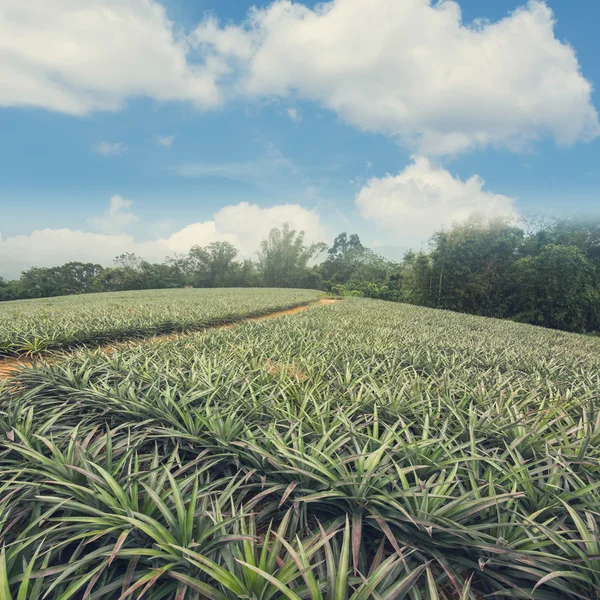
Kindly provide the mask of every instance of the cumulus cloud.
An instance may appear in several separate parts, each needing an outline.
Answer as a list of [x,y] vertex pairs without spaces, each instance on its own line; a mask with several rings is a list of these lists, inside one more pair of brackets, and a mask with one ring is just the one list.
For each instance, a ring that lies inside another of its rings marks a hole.
[[120,232],[130,224],[137,221],[138,217],[133,213],[131,209],[133,202],[116,195],[111,197],[108,210],[101,216],[88,218],[88,223],[102,233],[113,233]]
[[[36,230],[27,235],[20,235],[3,239],[0,234],[0,276],[7,278],[17,277],[21,271],[32,266],[54,266],[70,261],[92,262],[110,266],[116,256],[126,252],[132,252],[150,261],[163,261],[166,256],[188,252],[193,245],[205,245],[218,240],[229,241],[239,249],[241,257],[248,258],[254,255],[261,241],[273,227],[279,227],[286,222],[295,230],[306,230],[308,242],[327,240],[327,233],[321,224],[319,213],[295,204],[286,204],[265,208],[245,202],[236,205],[225,206],[214,214],[211,220],[193,223],[169,236],[140,242],[123,233],[96,233],[65,228]],[[130,203],[125,207],[121,206],[120,213],[129,211]]]
[[186,39],[176,32],[160,3],[152,0],[7,0],[0,1],[0,106],[21,106],[40,107],[74,115],[82,115],[94,110],[114,110],[120,108],[128,97],[146,96],[161,100],[189,100],[201,107],[216,106],[220,99],[216,81],[223,67],[213,58],[198,65],[189,60],[189,45]]
[[94,146],[93,149],[99,154],[107,156],[110,155],[118,155],[122,154],[126,150],[123,144],[119,142],[114,143],[103,141]]
[[297,204],[284,204],[266,208],[244,202],[234,206],[226,206],[213,215],[217,231],[226,231],[234,235],[237,242],[234,242],[242,251],[245,256],[250,256],[256,252],[260,243],[273,227],[279,227],[287,221],[291,228],[300,231],[305,231],[308,243],[327,240],[327,230],[321,225],[319,213],[315,210],[308,210]]
[[514,220],[518,218],[513,198],[484,190],[485,181],[476,174],[465,181],[453,176],[449,171],[435,165],[425,157],[415,157],[412,163],[398,174],[369,179],[356,196],[356,204],[362,216],[373,221],[382,229],[393,233],[395,240],[412,243],[423,241],[440,228],[477,216],[487,219],[502,217]]
[[[0,3],[0,106],[34,106],[76,115],[121,108],[129,97],[145,96],[160,100],[185,100],[205,109],[216,106],[228,97],[300,97],[318,102],[360,128],[392,135],[421,154],[444,155],[486,146],[522,149],[543,136],[553,136],[560,145],[595,138],[600,132],[597,112],[591,102],[591,86],[581,73],[574,48],[555,37],[553,13],[543,0],[532,0],[499,21],[464,23],[458,2],[448,0],[330,0],[310,8],[300,2],[276,0],[264,8],[250,10],[246,23],[221,26],[214,17],[207,17],[189,35],[172,25],[158,0],[5,0]],[[287,113],[293,120],[300,114],[289,108]]]
[[240,75],[237,92],[250,96],[298,96],[319,102],[360,128],[397,136],[406,145],[425,155],[452,154],[478,147],[496,146],[520,149],[549,134],[561,145],[595,138],[600,132],[597,112],[591,102],[591,85],[581,74],[574,49],[554,36],[553,12],[541,0],[532,0],[499,22],[463,23],[459,4],[450,0],[331,0],[313,8],[288,0],[277,0],[265,8],[252,10],[246,25],[220,27],[212,17],[196,29],[193,41],[208,54],[228,59]]

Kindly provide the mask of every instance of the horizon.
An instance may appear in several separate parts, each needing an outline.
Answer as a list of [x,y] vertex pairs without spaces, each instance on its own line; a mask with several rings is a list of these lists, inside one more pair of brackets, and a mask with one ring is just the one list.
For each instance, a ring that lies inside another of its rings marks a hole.
[[76,260],[110,266],[115,257],[128,251],[153,262],[220,240],[234,243],[243,258],[251,258],[268,231],[285,223],[306,233],[308,241],[330,243],[339,232],[358,233],[364,245],[395,261],[408,249],[423,247],[434,231],[475,214],[519,220],[534,212],[552,215],[597,214],[599,135],[596,89],[600,80],[594,26],[600,6],[574,11],[565,0],[499,2],[489,6],[470,0],[437,3],[426,0],[354,0],[261,2],[201,0],[192,6],[183,0],[90,0],[83,9],[69,0],[47,0],[26,8],[10,0],[0,7],[4,43],[0,58],[5,84],[0,93],[3,172],[0,199],[0,276],[11,280],[26,268],[53,266]]

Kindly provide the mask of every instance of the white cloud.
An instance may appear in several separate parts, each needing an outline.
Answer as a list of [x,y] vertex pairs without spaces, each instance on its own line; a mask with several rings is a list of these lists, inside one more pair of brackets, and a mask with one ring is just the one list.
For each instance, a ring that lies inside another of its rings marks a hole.
[[415,157],[413,162],[398,174],[369,179],[356,196],[356,204],[363,217],[374,221],[379,227],[393,235],[393,239],[405,245],[419,243],[441,228],[474,216],[480,216],[486,219],[501,217],[512,219],[519,218],[513,204],[515,199],[483,190],[485,183],[481,177],[474,175],[465,181],[454,177],[445,169],[437,167],[424,157]]
[[236,237],[236,244],[245,256],[250,256],[256,252],[260,243],[272,228],[279,227],[286,221],[292,229],[305,231],[308,243],[323,241],[328,238],[326,229],[321,225],[319,213],[315,210],[308,210],[297,204],[284,204],[266,208],[244,202],[234,206],[227,206],[219,210],[214,216],[214,221],[218,232],[228,232]]
[[223,67],[218,60],[210,59],[204,64],[194,64],[189,59],[189,44],[167,19],[164,8],[155,0],[1,0],[0,9],[0,106],[33,106],[80,116],[94,110],[114,110],[120,108],[128,97],[146,96],[161,100],[189,100],[204,108],[215,106],[220,100],[216,81]]
[[157,141],[159,145],[166,149],[171,149],[172,146],[174,142],[176,136],[174,135],[171,135],[167,136],[157,136]]
[[291,120],[293,121],[297,121],[301,118],[300,117],[299,111],[295,108],[287,108],[286,113]]
[[112,265],[113,259],[124,252],[133,252],[150,261],[162,261],[167,256],[186,252],[194,245],[205,245],[218,240],[231,241],[240,251],[240,256],[247,258],[254,255],[261,241],[273,227],[279,227],[287,221],[293,229],[306,231],[308,242],[322,241],[328,238],[327,232],[321,224],[318,212],[309,210],[295,204],[278,205],[268,208],[264,208],[244,202],[236,205],[229,205],[216,212],[211,220],[193,223],[169,236],[141,242],[135,241],[132,236],[119,233],[95,233],[64,228],[37,230],[28,235],[20,235],[3,239],[0,235],[0,276],[7,278],[17,277],[21,271],[32,266],[54,266],[70,261],[95,262],[108,266]]
[[[595,138],[600,132],[599,118],[591,102],[591,84],[581,74],[574,48],[555,37],[553,14],[544,1],[532,0],[500,21],[464,23],[458,3],[451,0],[331,0],[310,8],[299,2],[276,0],[263,9],[251,9],[246,23],[221,27],[214,17],[207,17],[189,36],[173,25],[158,0],[4,0],[0,1],[0,106],[33,106],[78,115],[97,110],[117,110],[131,97],[189,101],[204,109],[218,105],[227,97],[305,98],[320,103],[358,127],[391,135],[423,155],[453,154],[478,147],[495,146],[522,149],[543,136],[553,136],[560,145]],[[286,113],[294,120],[301,115],[291,107]]]
[[98,153],[102,155],[118,155],[122,154],[126,150],[123,144],[119,142],[114,143],[103,141],[94,146],[93,149]]
[[120,232],[130,224],[137,221],[138,217],[133,213],[131,209],[133,202],[116,195],[110,198],[109,208],[102,216],[89,218],[87,222],[100,232],[109,234]]
[[543,1],[533,0],[500,21],[463,24],[459,4],[450,0],[331,0],[312,8],[286,0],[277,0],[264,9],[253,9],[245,26],[220,28],[213,18],[197,28],[194,40],[205,52],[230,59],[230,66],[241,74],[237,92],[250,96],[302,97],[320,102],[357,127],[393,135],[422,154],[452,154],[477,147],[497,146],[520,149],[549,134],[561,145],[595,138],[600,132],[597,113],[591,103],[591,84],[581,75],[574,48],[555,38],[553,14]]

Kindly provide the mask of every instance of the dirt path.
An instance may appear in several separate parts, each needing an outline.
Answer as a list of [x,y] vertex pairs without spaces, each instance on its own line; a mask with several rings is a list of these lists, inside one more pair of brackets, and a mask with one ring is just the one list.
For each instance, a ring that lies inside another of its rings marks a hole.
[[[315,302],[288,310],[278,311],[257,317],[246,318],[227,325],[220,325],[183,333],[180,332],[156,335],[146,338],[126,340],[108,345],[98,347],[103,351],[107,353],[112,353],[121,348],[129,346],[133,344],[150,344],[157,343],[179,339],[180,337],[212,329],[229,329],[253,321],[258,321],[276,318],[288,315],[293,315],[304,311],[315,305],[329,305],[337,302],[340,300],[328,298],[324,298]],[[4,380],[9,379],[12,373],[23,367],[29,367],[34,365],[33,360],[23,357],[0,359],[0,383]],[[66,351],[56,355],[56,360],[65,359],[73,356],[76,352],[70,351]],[[54,362],[56,361],[45,361],[44,356],[37,357],[37,361]]]

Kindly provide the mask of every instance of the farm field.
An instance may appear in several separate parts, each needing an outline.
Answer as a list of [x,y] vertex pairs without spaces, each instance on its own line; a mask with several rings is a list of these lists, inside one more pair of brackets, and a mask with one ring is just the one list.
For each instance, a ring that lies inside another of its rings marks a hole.
[[[23,369],[0,388],[0,599],[120,599],[393,600],[478,600],[482,598],[594,599],[600,590],[600,340],[508,322],[366,299],[347,298],[333,306],[313,306],[299,314],[222,329],[201,331],[161,344],[130,346],[110,355],[94,349],[62,362]],[[274,291],[271,306],[311,301],[314,291]],[[266,298],[248,295],[244,312],[266,310]],[[234,314],[230,304],[204,310],[213,320]],[[37,318],[33,307],[24,324]]]
[[250,316],[257,316],[280,309],[292,308],[315,300],[319,292],[310,290],[232,288],[226,289],[187,289],[153,290],[78,295],[0,303],[0,356],[32,355],[47,350],[55,350],[83,344],[92,345],[118,339],[196,329],[226,323]]

